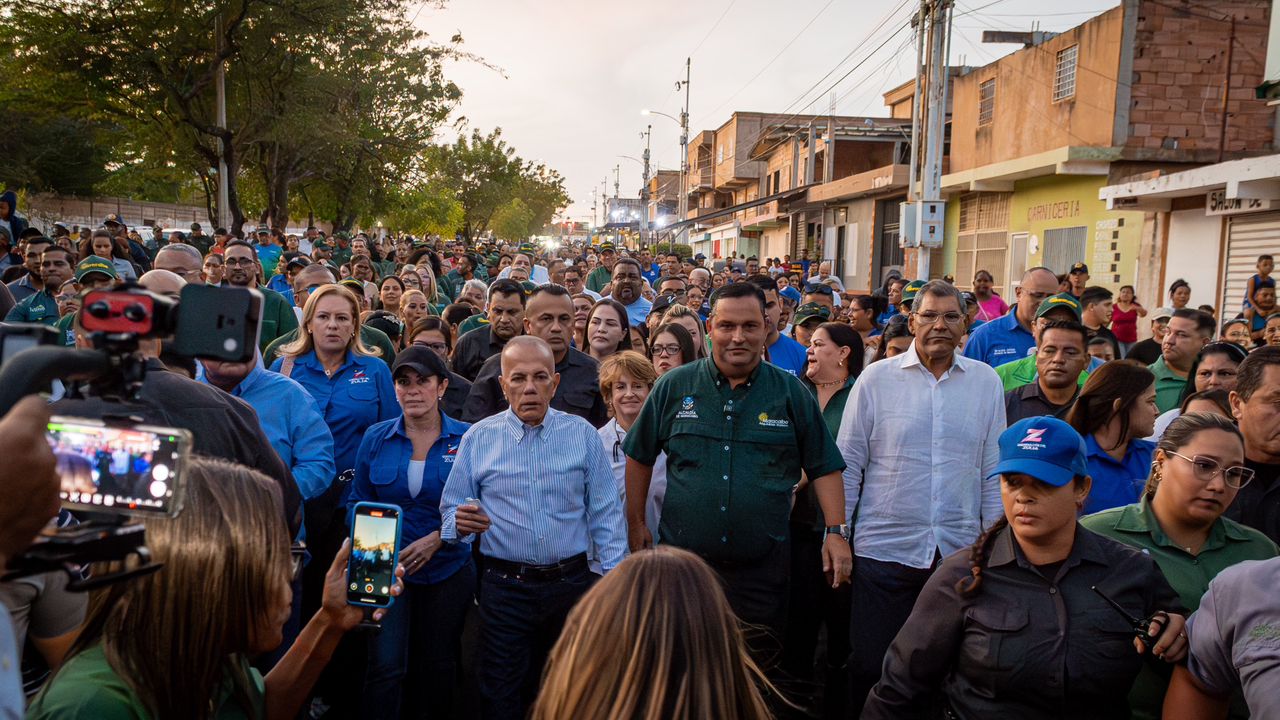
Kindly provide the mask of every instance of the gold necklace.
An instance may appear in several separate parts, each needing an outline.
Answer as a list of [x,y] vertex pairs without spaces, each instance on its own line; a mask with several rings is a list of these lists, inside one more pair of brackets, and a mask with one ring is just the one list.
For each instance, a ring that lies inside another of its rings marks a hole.
[[814,384],[818,387],[823,388],[830,387],[834,385],[843,383],[846,381],[842,379],[828,382],[815,382]]

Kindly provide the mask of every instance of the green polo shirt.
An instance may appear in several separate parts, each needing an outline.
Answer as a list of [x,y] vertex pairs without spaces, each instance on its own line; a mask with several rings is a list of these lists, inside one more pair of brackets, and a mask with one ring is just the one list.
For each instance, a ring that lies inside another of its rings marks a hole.
[[660,378],[623,444],[625,453],[642,464],[653,465],[661,452],[667,455],[667,485],[659,531],[659,542],[690,550],[710,560],[745,563],[760,560],[788,539],[792,492],[803,470],[811,479],[842,470],[846,466],[814,399],[794,375],[762,361],[746,381],[734,389],[709,357],[677,368]]
[[48,325],[54,325],[60,318],[57,302],[54,296],[43,290],[30,295],[12,308],[3,320],[7,322],[28,323],[42,323]]
[[59,342],[64,346],[69,347],[75,347],[75,338],[74,321],[77,314],[73,313],[60,318],[54,326],[58,331]]
[[[101,645],[95,645],[70,658],[31,705],[26,716],[30,720],[131,720],[150,717],[151,713],[127,682],[108,663]],[[238,720],[248,718],[261,718],[266,715],[264,677],[241,656],[236,661],[247,685],[245,689],[250,708],[243,708],[234,697],[230,676],[216,691],[211,717],[217,720]]]
[[[1036,381],[1037,377],[1036,358],[1033,354],[1015,361],[1004,364],[994,368],[1003,383],[1003,388],[1006,392]],[[1088,367],[1079,374],[1078,385],[1082,387],[1089,377]]]
[[599,293],[611,282],[611,271],[602,264],[589,273],[586,280],[586,286],[594,292]]
[[1156,405],[1161,413],[1180,407],[1181,397],[1187,382],[1187,378],[1177,376],[1165,363],[1164,359],[1161,357],[1147,367],[1155,374]]
[[[1145,497],[1138,503],[1103,511],[1081,518],[1081,525],[1087,529],[1140,550],[1154,559],[1188,611],[1195,611],[1213,578],[1228,567],[1244,561],[1269,559],[1280,553],[1276,545],[1262,533],[1223,517],[1217,520],[1199,554],[1192,555],[1174,543],[1159,525],[1148,501]],[[1152,720],[1159,718],[1168,681],[1145,666],[1135,682],[1129,697],[1133,719]],[[1236,697],[1231,717],[1247,717],[1247,710]]]

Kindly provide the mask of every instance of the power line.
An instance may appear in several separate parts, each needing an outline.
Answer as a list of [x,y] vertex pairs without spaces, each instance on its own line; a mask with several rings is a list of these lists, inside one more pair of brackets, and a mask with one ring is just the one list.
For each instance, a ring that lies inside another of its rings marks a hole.
[[755,81],[784,54],[836,0],[829,0],[826,4],[814,15],[810,19],[762,68],[737,90],[713,109],[704,113],[705,116],[712,116]]

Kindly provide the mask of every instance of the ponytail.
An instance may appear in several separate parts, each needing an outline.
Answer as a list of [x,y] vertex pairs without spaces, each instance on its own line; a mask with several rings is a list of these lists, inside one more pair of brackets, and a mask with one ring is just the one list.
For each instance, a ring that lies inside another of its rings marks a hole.
[[955,584],[955,591],[962,597],[974,597],[980,591],[982,583],[982,570],[988,560],[991,549],[995,539],[1001,531],[1009,526],[1007,518],[1002,516],[986,530],[971,547],[969,555],[970,569],[970,576],[963,577]]

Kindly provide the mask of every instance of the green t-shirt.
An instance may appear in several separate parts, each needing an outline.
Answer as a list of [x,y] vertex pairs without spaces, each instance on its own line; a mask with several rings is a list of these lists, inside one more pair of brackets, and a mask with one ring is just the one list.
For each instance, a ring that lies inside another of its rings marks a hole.
[[[26,716],[28,720],[136,720],[152,716],[130,687],[108,663],[101,645],[95,645],[71,658],[54,676],[50,683],[31,705]],[[229,677],[218,693],[216,720],[236,720],[265,717],[265,688],[262,675],[241,656],[238,661],[249,683],[248,691],[253,707],[249,713],[234,700]]]
[[1156,362],[1148,366],[1155,375],[1156,404],[1159,412],[1163,413],[1180,406],[1181,397],[1187,383],[1187,378],[1176,375],[1165,363],[1161,356]]
[[610,283],[612,279],[610,270],[602,265],[589,272],[586,282],[587,287],[594,292],[600,293],[606,285]]
[[[1247,560],[1262,560],[1275,557],[1280,551],[1274,543],[1260,532],[1223,517],[1216,521],[1199,553],[1192,555],[1169,538],[1160,526],[1147,499],[1143,498],[1139,503],[1103,511],[1081,518],[1081,525],[1087,529],[1140,550],[1153,558],[1189,613],[1197,610],[1211,580],[1228,567]],[[1133,685],[1129,698],[1133,719],[1138,720],[1158,720],[1169,680],[1145,666]],[[1233,700],[1231,718],[1249,717],[1240,697]]]
[[[1035,356],[1031,355],[1012,362],[1006,363],[994,368],[1003,383],[1003,388],[1005,392],[1015,389],[1035,381],[1037,377],[1037,371],[1035,363]],[[1077,384],[1082,387],[1089,377],[1089,370],[1087,366],[1080,374]]]
[[794,375],[763,361],[746,381],[734,389],[709,357],[675,369],[660,378],[623,443],[626,455],[651,466],[662,451],[667,455],[667,486],[659,529],[659,542],[691,550],[713,561],[752,562],[762,559],[789,536],[792,490],[804,471],[811,480],[844,469],[845,464],[812,393],[805,389]]

